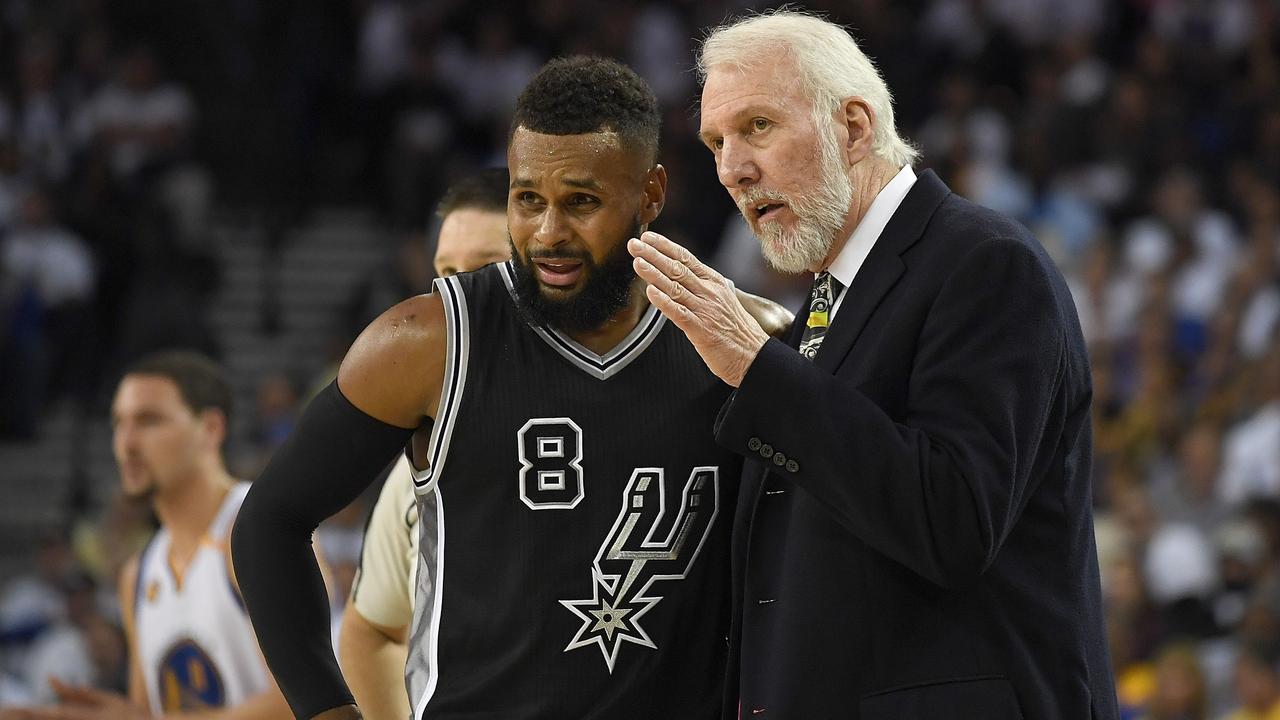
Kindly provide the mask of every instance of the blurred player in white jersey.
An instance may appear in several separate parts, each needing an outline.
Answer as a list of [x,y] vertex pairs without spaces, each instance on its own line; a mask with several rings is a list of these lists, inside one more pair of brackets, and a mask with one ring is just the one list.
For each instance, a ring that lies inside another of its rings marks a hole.
[[221,452],[227,432],[232,393],[220,368],[209,359],[195,353],[175,351],[150,355],[129,368],[118,386],[112,406],[113,447],[125,496],[150,502],[162,525],[141,554],[130,559],[120,575],[119,595],[130,651],[129,696],[52,682],[62,705],[23,711],[22,717],[55,720],[173,718],[197,714],[203,719],[259,719],[291,717],[288,706],[266,668],[241,600],[229,556],[229,531],[249,485],[229,476]]

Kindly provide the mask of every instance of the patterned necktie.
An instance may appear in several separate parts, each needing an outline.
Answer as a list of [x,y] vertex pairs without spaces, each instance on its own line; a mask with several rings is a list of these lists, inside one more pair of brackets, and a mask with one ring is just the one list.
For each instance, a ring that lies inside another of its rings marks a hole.
[[843,286],[827,272],[823,271],[816,276],[811,292],[810,310],[806,326],[802,336],[799,352],[812,361],[816,356],[827,331],[834,302]]

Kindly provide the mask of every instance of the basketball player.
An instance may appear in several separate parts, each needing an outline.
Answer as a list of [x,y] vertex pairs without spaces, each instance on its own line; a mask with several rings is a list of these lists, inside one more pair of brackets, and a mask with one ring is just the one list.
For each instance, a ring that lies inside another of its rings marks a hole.
[[[404,679],[408,648],[407,639],[412,617],[418,543],[416,502],[409,460],[402,454],[384,484],[366,529],[360,564],[342,620],[339,647],[342,670],[366,718],[403,718],[410,714]],[[435,213],[441,218],[434,260],[437,276],[446,277],[510,259],[506,214],[508,175],[506,168],[487,170],[454,183],[441,200]]]
[[508,148],[511,262],[436,281],[436,293],[407,300],[375,320],[347,354],[336,382],[317,397],[246,499],[233,539],[238,574],[268,662],[298,717],[359,718],[327,643],[323,588],[306,546],[312,526],[350,501],[399,448],[407,445],[421,520],[418,582],[407,680],[414,717],[716,718],[724,675],[728,533],[737,461],[715,444],[709,429],[728,389],[709,375],[692,346],[647,303],[624,244],[657,217],[665,201],[666,171],[656,161],[659,116],[653,94],[633,72],[612,61],[581,57],[551,61],[533,78],[518,102]]
[[[407,635],[412,618],[418,542],[417,511],[410,464],[403,454],[386,479],[367,526],[359,571],[353,584],[351,600],[344,610],[339,650],[342,670],[363,713],[367,718],[403,718],[411,714],[403,676],[407,659]],[[437,240],[435,267],[438,276],[447,277],[510,258],[506,216],[508,177],[507,169],[492,169],[464,179],[450,187],[435,211],[442,221]],[[769,318],[779,307],[761,298],[740,292],[740,298],[760,318]],[[779,332],[789,326],[790,316],[786,313],[771,318]]]
[[119,596],[130,653],[128,698],[95,689],[52,683],[63,705],[29,710],[16,717],[60,719],[180,717],[189,713],[204,718],[290,718],[287,704],[267,671],[237,589],[229,556],[229,531],[249,485],[229,476],[222,455],[232,396],[221,369],[209,359],[191,352],[173,351],[148,356],[130,367],[117,388],[111,411],[114,451],[125,496],[149,500],[160,521],[160,528],[142,552],[126,563],[119,582]]

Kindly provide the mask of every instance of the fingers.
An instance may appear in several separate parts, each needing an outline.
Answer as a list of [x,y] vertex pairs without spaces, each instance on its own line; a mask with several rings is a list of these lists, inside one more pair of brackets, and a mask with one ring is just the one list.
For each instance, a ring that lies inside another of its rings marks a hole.
[[694,317],[692,311],[674,300],[655,285],[651,284],[646,288],[646,295],[651,303],[680,329],[687,333],[692,328]]
[[[667,276],[664,271],[656,267],[643,257],[636,257],[633,261],[633,269],[650,287],[654,287],[662,291],[665,297],[683,306],[693,300],[696,294],[677,281]],[[689,273],[685,272],[685,276],[690,277]]]
[[640,241],[654,248],[660,253],[674,262],[685,266],[696,276],[705,280],[717,279],[718,275],[714,270],[704,264],[689,250],[658,233],[647,231],[640,236]]
[[633,239],[628,242],[628,249],[637,259],[632,263],[637,273],[650,284],[656,284],[675,300],[683,302],[685,295],[706,296],[708,292],[705,282],[691,271],[687,266],[668,257],[647,243]]
[[99,705],[109,698],[111,694],[86,686],[74,686],[63,682],[56,677],[50,676],[48,680],[51,687],[61,702],[81,704]]

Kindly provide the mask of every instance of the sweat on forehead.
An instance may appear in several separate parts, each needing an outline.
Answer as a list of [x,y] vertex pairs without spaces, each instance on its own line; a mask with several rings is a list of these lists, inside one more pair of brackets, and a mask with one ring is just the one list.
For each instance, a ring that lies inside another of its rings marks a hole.
[[624,149],[620,135],[612,129],[604,129],[574,134],[547,133],[521,126],[513,131],[512,140],[513,144],[518,138],[526,144],[536,147],[548,153],[555,153],[556,149],[571,145],[592,152],[600,152]]
[[514,132],[508,151],[508,163],[510,170],[512,188],[531,181],[538,177],[578,178],[583,181],[593,177],[596,184],[628,182],[628,178],[638,177],[651,167],[648,157],[627,146],[617,133],[609,131],[569,135],[557,135],[541,133],[521,127]]

